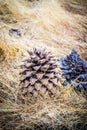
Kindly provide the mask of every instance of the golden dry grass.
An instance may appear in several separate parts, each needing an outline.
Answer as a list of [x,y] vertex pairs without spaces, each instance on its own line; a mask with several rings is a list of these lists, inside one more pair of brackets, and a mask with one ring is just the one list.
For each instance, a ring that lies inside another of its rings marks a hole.
[[[78,93],[71,87],[64,88],[60,94],[53,100],[49,99],[47,100],[39,99],[36,103],[32,104],[33,103],[23,105],[23,104],[17,102],[17,98],[16,93],[18,87],[19,81],[19,70],[20,72],[19,66],[22,60],[27,54],[26,50],[35,47],[45,47],[46,49],[51,51],[53,55],[57,58],[64,56],[70,53],[71,49],[74,48],[80,53],[83,58],[87,59],[87,21],[87,14],[83,11],[84,15],[79,12],[84,9],[84,5],[80,3],[80,6],[78,0],[76,1],[72,0],[71,2],[67,1],[53,0],[41,0],[38,2],[30,2],[22,0],[6,0],[4,1],[0,0],[0,38],[0,112],[5,114],[1,114],[1,118],[2,118],[4,123],[5,118],[9,119],[10,114],[7,115],[9,117],[5,117],[6,113],[12,113],[12,123],[11,121],[7,124],[13,125],[11,124],[17,125],[16,129],[21,130],[20,126],[28,127],[33,129],[37,128],[38,129],[46,129],[46,127],[51,126],[56,130],[59,123],[65,126],[70,129],[74,122],[86,122],[87,118],[86,119],[87,112],[86,108],[87,106],[87,102],[85,98],[82,93]],[[9,29],[16,28],[20,30],[22,34],[21,38],[15,34],[9,35]],[[15,114],[20,115],[21,119],[15,122],[14,117]],[[77,12],[73,12],[74,6]],[[68,11],[71,7],[72,5],[72,10]]]

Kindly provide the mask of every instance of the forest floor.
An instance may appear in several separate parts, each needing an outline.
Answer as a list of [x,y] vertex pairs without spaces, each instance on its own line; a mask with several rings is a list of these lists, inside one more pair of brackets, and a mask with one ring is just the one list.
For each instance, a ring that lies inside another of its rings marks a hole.
[[20,71],[19,67],[23,59],[28,55],[26,49],[32,50],[34,47],[39,48],[45,47],[46,49],[51,51],[56,58],[60,58],[61,56],[65,56],[70,53],[73,48],[76,49],[83,59],[87,60],[87,0],[80,1],[76,0],[66,0],[66,2],[62,0],[43,0],[31,2],[27,0],[0,0],[0,130],[35,130],[33,129],[42,130],[74,130],[78,128],[78,130],[81,128],[81,130],[87,130],[87,101],[84,96],[80,93],[75,91],[74,89],[70,87],[64,88],[60,95],[56,99],[52,100],[50,99],[46,100],[42,99],[37,101],[35,104],[24,105],[16,103],[16,91],[18,87],[19,83],[19,71]]

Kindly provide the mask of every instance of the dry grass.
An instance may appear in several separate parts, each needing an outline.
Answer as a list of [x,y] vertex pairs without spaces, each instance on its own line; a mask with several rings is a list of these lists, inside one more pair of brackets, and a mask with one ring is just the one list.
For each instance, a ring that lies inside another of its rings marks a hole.
[[[76,48],[83,58],[87,59],[87,20],[86,11],[83,3],[79,5],[79,1],[77,0],[76,2],[73,0],[71,2],[67,1],[51,0],[41,0],[38,2],[30,2],[22,0],[6,0],[4,1],[0,0],[0,39],[0,115],[1,115],[0,119],[2,130],[6,129],[4,128],[16,129],[18,130],[23,128],[23,130],[28,128],[37,129],[44,129],[42,130],[51,129],[58,129],[63,126],[64,126],[68,129],[75,129],[73,124],[78,123],[86,123],[87,119],[87,112],[86,108],[87,106],[87,102],[85,98],[82,93],[78,93],[71,87],[64,88],[58,96],[54,99],[46,99],[48,100],[39,99],[36,103],[24,104],[18,103],[16,94],[19,82],[19,76],[18,74],[20,70],[19,66],[22,60],[27,54],[26,49],[31,49],[34,47],[45,47],[46,49],[51,51],[53,55],[57,58],[69,54],[72,48]],[[13,34],[9,36],[9,29],[16,28],[20,30],[22,35],[18,36]],[[84,15],[79,12],[83,11]],[[9,122],[4,124],[7,120]],[[71,6],[73,9],[70,10]],[[75,8],[75,12],[73,8]],[[86,0],[85,3],[86,6]]]

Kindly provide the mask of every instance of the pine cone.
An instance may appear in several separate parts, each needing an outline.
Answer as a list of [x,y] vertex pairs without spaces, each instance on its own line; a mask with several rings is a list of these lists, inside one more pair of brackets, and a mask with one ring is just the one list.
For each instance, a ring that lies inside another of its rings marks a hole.
[[86,71],[84,69],[86,68],[83,68],[84,64],[84,62],[80,57],[78,53],[73,49],[71,53],[72,54],[70,54],[64,58],[61,58],[59,62],[60,62],[60,68],[62,69],[63,75],[64,78],[69,81],[76,79],[78,75],[79,76],[81,74],[82,74]]
[[[67,80],[62,84],[66,86],[67,86],[68,83],[72,83],[76,88],[82,88],[87,89],[87,61],[86,61],[82,59],[81,58],[79,54],[78,54],[76,50],[73,49],[71,53],[72,54],[70,54],[64,58],[61,58],[59,61],[60,68],[62,69],[62,74],[63,72],[62,76]],[[72,81],[77,80],[74,82]]]
[[19,93],[20,91],[21,95],[25,97],[25,96],[29,97],[31,96],[36,98],[37,97],[40,95],[43,97],[46,95],[52,96],[56,94],[59,91],[57,87],[58,87],[59,75],[57,67],[57,64],[55,58],[49,53],[51,52],[46,52],[46,50],[44,49],[36,49],[36,48],[32,51],[28,51],[28,54],[31,56],[23,61],[23,65],[21,65],[22,71],[21,73],[20,71],[20,88]]

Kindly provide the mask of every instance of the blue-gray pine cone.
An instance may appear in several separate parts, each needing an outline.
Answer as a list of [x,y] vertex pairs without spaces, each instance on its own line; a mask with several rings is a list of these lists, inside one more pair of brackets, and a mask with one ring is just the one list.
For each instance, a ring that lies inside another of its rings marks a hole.
[[[69,83],[73,83],[74,86],[78,88],[82,88],[87,89],[87,61],[83,60],[80,56],[75,49],[72,49],[71,55],[70,53],[69,55],[65,57],[60,59],[59,61],[59,65],[61,69],[63,74],[62,75],[66,80],[64,83],[64,85],[67,85]],[[75,80],[76,80],[76,82],[71,82]]]
[[36,49],[36,48],[32,51],[28,51],[29,56],[30,57],[25,60],[24,60],[22,65],[21,66],[22,71],[20,73],[20,91],[21,95],[29,97],[31,96],[34,97],[38,97],[38,95],[45,96],[43,95],[48,95],[50,96],[55,95],[58,90],[57,85],[58,87],[59,75],[57,65],[55,58],[49,53],[51,52],[48,52],[44,49]]

